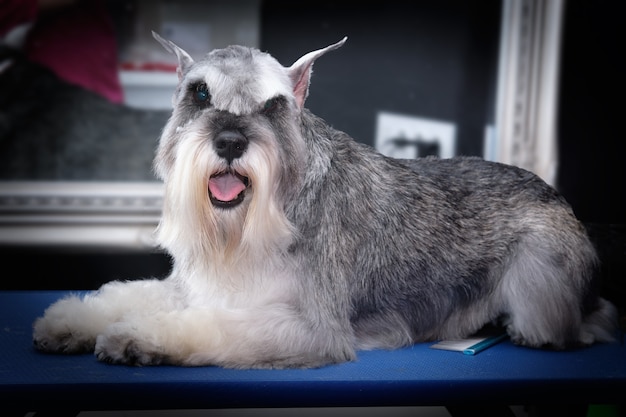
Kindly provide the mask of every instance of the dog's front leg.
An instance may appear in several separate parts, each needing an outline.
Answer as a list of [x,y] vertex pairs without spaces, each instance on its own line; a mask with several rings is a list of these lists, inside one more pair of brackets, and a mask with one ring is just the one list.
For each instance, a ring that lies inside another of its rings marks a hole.
[[97,336],[113,323],[124,320],[135,311],[142,311],[144,315],[156,309],[170,309],[176,307],[177,303],[172,286],[169,282],[154,279],[128,282],[112,282],[104,285],[99,291],[87,294],[83,297],[71,295],[60,300],[51,305],[44,313],[43,317],[38,318],[34,323],[33,336],[34,345],[39,350],[52,353],[81,353],[93,351]]
[[240,368],[268,368],[315,367],[354,359],[355,355],[352,346],[350,332],[331,331],[327,326],[313,326],[287,305],[277,304],[260,308],[238,309],[194,308],[160,313],[148,316],[138,316],[124,322],[117,323],[107,328],[106,332],[98,337],[95,350],[98,359],[106,362],[137,365],[167,364],[192,366],[215,365]]

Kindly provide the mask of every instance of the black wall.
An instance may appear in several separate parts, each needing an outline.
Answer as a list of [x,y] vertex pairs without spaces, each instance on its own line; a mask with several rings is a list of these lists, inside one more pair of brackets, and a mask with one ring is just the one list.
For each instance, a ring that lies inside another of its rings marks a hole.
[[493,101],[496,76],[500,15],[500,2],[494,0],[475,2],[449,0],[426,2],[385,1],[360,3],[343,1],[293,1],[267,0],[262,9],[261,49],[269,52],[287,67],[305,53],[329,45],[348,35],[348,41],[342,48],[319,59],[315,64],[307,107],[335,127],[348,133],[359,141],[373,145],[377,111],[388,111],[453,122],[457,124],[457,154],[481,155],[485,125],[493,120]]
[[624,20],[619,1],[568,1],[566,7],[563,47],[562,51],[558,130],[559,135],[560,163],[558,187],[572,205],[579,218],[586,222],[609,224],[626,224],[626,205],[624,198],[626,172],[623,154],[624,130],[618,123],[624,119],[623,101],[624,97],[623,80],[626,73],[624,67]]
[[601,261],[599,273],[601,286],[600,292],[616,304],[621,310],[622,330],[626,329],[626,208],[624,191],[626,187],[626,172],[623,154],[623,128],[617,124],[624,119],[623,111],[624,43],[624,24],[618,1],[594,1],[568,1],[566,7],[561,66],[558,130],[560,166],[558,176],[558,188],[569,201],[578,217],[585,223],[598,251]]

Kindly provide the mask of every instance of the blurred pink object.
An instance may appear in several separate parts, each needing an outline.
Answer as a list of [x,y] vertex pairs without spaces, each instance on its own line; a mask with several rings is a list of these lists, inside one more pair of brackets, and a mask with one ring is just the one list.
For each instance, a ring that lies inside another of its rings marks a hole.
[[77,85],[101,95],[115,103],[123,103],[123,93],[119,79],[117,47],[113,23],[103,1],[61,1],[56,8],[44,11],[43,2],[35,0],[0,0],[0,38],[18,26],[29,23],[33,23],[23,46],[23,50],[29,59],[47,67],[67,82]]

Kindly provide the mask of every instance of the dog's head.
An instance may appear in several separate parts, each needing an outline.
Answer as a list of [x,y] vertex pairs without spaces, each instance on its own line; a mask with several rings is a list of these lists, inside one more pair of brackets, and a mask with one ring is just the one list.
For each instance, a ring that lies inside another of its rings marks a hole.
[[155,161],[156,174],[164,180],[166,189],[164,213],[159,229],[160,243],[173,253],[195,240],[194,252],[227,254],[244,245],[266,251],[275,249],[267,246],[290,239],[294,231],[284,214],[284,201],[299,185],[306,157],[305,145],[298,122],[308,91],[311,69],[315,60],[326,52],[339,48],[346,40],[306,54],[289,67],[284,67],[270,55],[253,48],[234,46],[213,51],[197,61],[177,45],[154,34],[163,47],[177,56],[179,82],[173,97],[173,113],[163,131]]

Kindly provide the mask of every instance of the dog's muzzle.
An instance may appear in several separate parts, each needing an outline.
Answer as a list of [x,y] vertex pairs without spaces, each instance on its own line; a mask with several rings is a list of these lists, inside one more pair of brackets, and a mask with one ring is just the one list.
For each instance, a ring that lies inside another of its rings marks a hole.
[[[222,208],[231,208],[240,204],[245,199],[245,192],[249,185],[249,179],[244,175],[232,169],[212,174],[208,184],[210,200],[214,206]],[[234,160],[241,157],[245,152],[248,146],[248,140],[244,135],[237,131],[233,130],[226,130],[217,134],[214,140],[213,145],[217,155],[226,160],[230,166]]]

